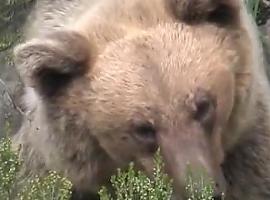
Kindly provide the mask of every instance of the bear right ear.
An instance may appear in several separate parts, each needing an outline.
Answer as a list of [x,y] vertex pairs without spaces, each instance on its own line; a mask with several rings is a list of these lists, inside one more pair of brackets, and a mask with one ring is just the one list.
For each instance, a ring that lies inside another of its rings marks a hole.
[[20,74],[26,85],[34,88],[41,95],[49,97],[58,94],[63,89],[75,78],[83,74],[87,71],[89,66],[92,61],[92,50],[89,44],[89,41],[77,32],[69,31],[56,31],[52,33],[43,37],[44,38],[33,39],[25,43],[18,46],[14,49],[14,58],[15,64]]
[[238,23],[240,18],[240,5],[242,0],[164,0],[169,4],[169,8],[175,17],[180,20],[186,23],[191,23],[189,24],[195,23],[206,22],[215,23],[219,25],[234,25]]

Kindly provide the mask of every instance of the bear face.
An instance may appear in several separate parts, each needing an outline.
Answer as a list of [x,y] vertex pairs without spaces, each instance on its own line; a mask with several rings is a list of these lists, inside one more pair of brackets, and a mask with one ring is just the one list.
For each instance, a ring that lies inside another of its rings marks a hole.
[[[234,75],[231,70],[240,64],[239,59],[233,47],[234,38],[219,30],[207,26],[198,28],[178,25],[166,25],[154,29],[143,35],[123,41],[108,47],[96,64],[99,75],[95,78],[104,80],[107,84],[102,84],[98,81],[92,82],[96,92],[96,98],[97,104],[91,112],[100,114],[92,119],[93,124],[111,128],[106,130],[102,129],[95,134],[100,144],[115,161],[124,162],[128,160],[136,161],[144,170],[150,173],[153,166],[151,160],[157,147],[160,146],[169,168],[168,170],[174,178],[179,178],[178,187],[182,189],[186,163],[190,162],[196,165],[203,165],[220,186],[224,186],[220,165],[223,161],[224,151],[222,141],[222,134],[234,106],[235,84]],[[110,66],[111,73],[107,71],[106,66]]]
[[[204,6],[211,5],[208,13],[195,12],[186,20],[187,14],[179,8],[187,8],[180,2],[171,0],[171,3],[179,3],[179,7],[173,6],[181,15],[172,14],[178,21],[169,20],[143,30],[139,28],[106,45],[101,51],[97,42],[80,30],[63,29],[26,42],[15,49],[15,59],[19,70],[27,86],[33,87],[39,100],[34,117],[35,125],[43,134],[32,134],[32,143],[41,142],[42,144],[34,145],[42,155],[48,168],[64,172],[79,190],[95,190],[107,181],[117,167],[125,167],[133,160],[137,167],[144,170],[151,176],[153,155],[159,146],[165,160],[167,172],[174,178],[175,190],[181,199],[184,195],[186,164],[190,163],[194,168],[203,167],[217,184],[217,195],[225,191],[226,185],[221,167],[226,152],[230,129],[230,121],[238,104],[245,98],[242,91],[249,87],[250,82],[247,47],[249,43],[244,31],[237,26],[239,14],[234,1],[221,1],[212,5],[209,0]],[[208,23],[203,23],[198,20],[199,15]],[[218,12],[225,6],[225,12]],[[222,14],[224,20],[219,20]]]
[[[233,47],[234,38],[225,32],[214,27],[204,26],[197,28],[190,27],[183,24],[169,24],[152,29],[145,33],[123,40],[111,45],[97,58],[91,58],[91,49],[85,48],[85,41],[77,33],[61,32],[48,37],[48,42],[43,40],[22,48],[18,58],[32,58],[38,64],[32,65],[37,68],[31,72],[30,80],[43,99],[43,104],[51,132],[57,133],[56,138],[61,139],[65,134],[74,137],[90,138],[94,137],[102,149],[117,166],[125,166],[132,160],[145,171],[151,173],[153,155],[159,145],[170,167],[177,165],[177,169],[167,169],[173,176],[182,179],[186,162],[197,162],[196,165],[202,164],[212,176],[218,179],[222,174],[220,166],[223,160],[223,151],[221,142],[222,130],[228,119],[234,103],[234,75],[231,70],[238,64],[239,59]],[[89,148],[93,143],[85,143],[85,149]],[[54,48],[56,43],[66,46]],[[71,143],[67,143],[63,148],[70,148]],[[75,54],[70,55],[62,52],[67,51]],[[181,164],[176,165],[176,160],[181,160]],[[77,154],[86,154],[82,151]],[[52,46],[46,46],[51,42]],[[92,63],[95,59],[94,68]],[[62,42],[63,37],[67,39]],[[84,145],[80,143],[80,147]]]

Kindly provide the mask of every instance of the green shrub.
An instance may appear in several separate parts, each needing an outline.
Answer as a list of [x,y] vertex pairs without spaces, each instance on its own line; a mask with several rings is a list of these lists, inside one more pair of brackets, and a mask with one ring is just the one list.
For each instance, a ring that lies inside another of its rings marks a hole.
[[[71,196],[71,184],[67,179],[62,177],[55,172],[50,172],[48,176],[42,177],[36,177],[33,179],[27,179],[22,183],[21,183],[18,175],[22,161],[19,161],[18,154],[11,150],[11,140],[6,137],[0,141],[0,195],[1,199],[10,200],[69,200]],[[164,164],[160,155],[159,150],[154,158],[155,164],[153,171],[153,178],[151,179],[142,172],[135,170],[133,163],[130,164],[127,171],[118,170],[116,175],[112,176],[111,181],[113,190],[112,194],[103,186],[99,193],[101,200],[170,200],[173,191],[172,186],[172,180],[163,172]],[[188,173],[187,178],[188,185],[186,189],[190,200],[211,200],[212,189],[211,185],[202,178],[197,182],[193,181],[193,175]]]
[[71,196],[71,183],[66,179],[60,176],[55,172],[50,172],[48,176],[41,178],[37,177],[33,180],[29,180],[27,185],[23,188],[22,192],[18,195],[20,200],[69,200]]
[[[170,200],[172,193],[172,182],[166,174],[162,173],[163,166],[163,162],[161,161],[160,156],[155,156],[155,167],[153,171],[153,179],[148,178],[145,174],[140,171],[136,171],[134,168],[133,163],[131,163],[127,172],[122,171],[118,169],[117,175],[112,176],[111,181],[114,192],[113,195],[109,193],[107,189],[104,186],[99,193],[102,200],[114,200],[112,199],[121,200]],[[115,196],[115,198],[112,197]]]
[[[110,193],[107,188],[103,187],[99,193],[101,200],[170,200],[172,196],[173,189],[172,188],[172,180],[165,174],[163,170],[164,164],[158,150],[158,152],[155,157],[155,166],[153,172],[153,178],[151,179],[142,172],[134,170],[134,165],[131,163],[128,170],[126,172],[119,169],[116,175],[112,176],[111,181],[113,189],[113,193]],[[211,180],[208,180],[204,178],[203,174],[199,172],[195,174],[190,171],[187,171],[187,183],[186,192],[188,196],[188,200],[213,200],[212,193],[213,195],[213,189]]]
[[13,189],[15,188],[16,182],[17,173],[19,169],[20,165],[20,163],[17,154],[11,151],[11,141],[8,139],[2,139],[0,142],[0,194],[1,198],[6,199],[11,199],[14,194],[13,193]]
[[[191,171],[189,167],[186,173],[186,179],[187,185],[185,189],[186,189],[188,200],[213,200],[213,192],[214,194],[213,188],[214,182],[208,177],[203,169],[196,171]],[[223,198],[221,199],[224,199],[224,195]]]
[[[11,150],[11,141],[9,138],[5,138],[0,141],[0,195],[1,199],[6,200],[69,200],[71,195],[71,183],[66,179],[60,176],[54,172],[50,172],[48,176],[42,177],[37,177],[33,179],[28,179],[21,183],[22,180],[17,179],[21,164],[21,161],[19,161],[18,154]],[[23,184],[23,187],[18,186]]]

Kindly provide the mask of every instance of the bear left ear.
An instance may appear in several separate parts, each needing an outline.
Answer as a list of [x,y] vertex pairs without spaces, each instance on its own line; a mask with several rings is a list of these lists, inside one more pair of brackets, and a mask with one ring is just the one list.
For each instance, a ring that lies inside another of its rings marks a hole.
[[61,89],[65,88],[73,79],[83,74],[87,71],[92,60],[93,50],[88,40],[77,32],[69,31],[56,31],[52,33],[43,37],[44,38],[33,39],[25,43],[18,46],[14,49],[14,58],[15,64],[20,74],[26,85],[35,88],[39,94],[47,96],[52,96],[58,93]]
[[219,25],[235,25],[239,22],[240,16],[240,9],[242,0],[165,0],[169,4],[169,8],[175,17],[180,20],[186,23],[197,23],[206,22],[215,23]]

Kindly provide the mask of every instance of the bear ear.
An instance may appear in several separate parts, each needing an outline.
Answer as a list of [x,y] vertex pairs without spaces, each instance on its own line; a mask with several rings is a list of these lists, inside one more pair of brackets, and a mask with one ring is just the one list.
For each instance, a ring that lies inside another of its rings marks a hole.
[[180,20],[186,23],[197,23],[206,22],[215,23],[219,25],[235,25],[239,22],[240,16],[240,6],[241,0],[165,0],[169,3],[169,7],[175,17]]
[[65,89],[68,84],[77,77],[82,75],[87,71],[89,66],[92,61],[92,48],[88,40],[78,33],[71,31],[56,31],[41,38],[31,40],[23,44],[17,46],[14,50],[14,58],[15,64],[20,74],[26,85],[35,88],[39,94],[46,96],[52,96],[58,94],[63,89]]

